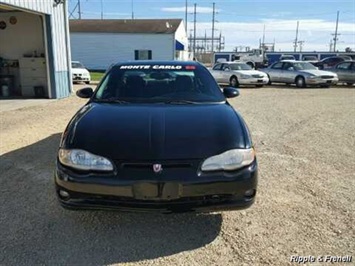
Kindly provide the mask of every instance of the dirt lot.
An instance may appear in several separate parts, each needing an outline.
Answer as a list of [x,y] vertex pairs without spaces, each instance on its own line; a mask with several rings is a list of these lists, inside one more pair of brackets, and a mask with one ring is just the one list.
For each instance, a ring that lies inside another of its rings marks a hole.
[[[107,212],[72,212],[61,209],[56,202],[53,184],[54,161],[61,133],[69,120],[85,100],[73,97],[38,106],[0,113],[1,124],[0,139],[0,265],[69,265],[103,265],[120,263],[153,265],[289,265],[291,255],[313,256],[338,255],[353,255],[352,262],[343,265],[355,265],[355,88],[338,87],[329,89],[295,89],[291,87],[268,88],[260,89],[241,89],[241,96],[230,101],[243,116],[250,127],[258,155],[260,171],[258,193],[255,205],[244,211],[205,214],[201,215],[191,214],[165,215]],[[315,263],[311,265],[330,265],[330,263]]]

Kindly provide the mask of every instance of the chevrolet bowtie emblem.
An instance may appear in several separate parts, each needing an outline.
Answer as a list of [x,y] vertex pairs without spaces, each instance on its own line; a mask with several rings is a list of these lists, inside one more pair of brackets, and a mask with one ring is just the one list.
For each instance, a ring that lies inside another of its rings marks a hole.
[[161,164],[153,164],[153,170],[155,173],[159,173],[162,172],[163,169]]

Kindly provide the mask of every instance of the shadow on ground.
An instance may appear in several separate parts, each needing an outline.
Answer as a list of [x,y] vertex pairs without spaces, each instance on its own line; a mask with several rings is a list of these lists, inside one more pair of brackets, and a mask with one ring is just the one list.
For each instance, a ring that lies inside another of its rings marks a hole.
[[55,157],[60,138],[58,133],[29,146],[0,156],[0,236],[0,265],[36,265],[40,264],[53,265],[65,265],[69,264],[84,265],[91,265],[138,261],[148,259],[152,259],[202,247],[215,239],[220,231],[222,219],[220,214],[207,214],[203,215],[189,214],[175,214],[171,215],[89,211],[74,212],[64,210],[57,204],[54,192],[53,173]]

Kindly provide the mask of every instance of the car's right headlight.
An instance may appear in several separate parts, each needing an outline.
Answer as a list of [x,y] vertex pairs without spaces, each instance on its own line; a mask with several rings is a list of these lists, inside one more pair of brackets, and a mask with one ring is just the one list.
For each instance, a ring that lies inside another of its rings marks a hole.
[[230,150],[218,155],[216,155],[206,159],[203,163],[201,167],[201,171],[208,171],[225,170],[229,171],[232,170],[236,170],[243,167],[251,164],[255,159],[255,152],[253,148],[248,149],[234,149]]
[[59,160],[63,165],[71,167],[80,170],[84,170],[107,171],[112,171],[113,167],[112,163],[107,159],[103,157],[90,153],[84,150],[78,149],[65,149],[61,148],[58,153]]

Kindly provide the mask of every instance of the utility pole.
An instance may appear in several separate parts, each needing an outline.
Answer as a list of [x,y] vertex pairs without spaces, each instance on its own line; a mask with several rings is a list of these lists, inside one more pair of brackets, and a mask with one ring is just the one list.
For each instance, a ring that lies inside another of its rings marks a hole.
[[103,0],[101,0],[101,20],[103,20]]
[[305,41],[298,41],[299,47],[300,47],[299,51],[302,52],[302,48]]
[[185,31],[187,34],[187,26],[188,20],[187,22],[188,10],[188,1],[186,0],[185,3]]
[[195,2],[194,7],[194,31],[193,46],[193,56],[195,59],[196,54],[195,56],[196,44],[196,8],[197,4]]
[[261,48],[264,50],[265,46],[265,25],[264,23],[263,31],[263,35],[262,44]]
[[294,43],[294,52],[296,52],[298,43],[298,35],[299,21],[297,21],[296,34],[296,35]]
[[213,55],[214,49],[214,39],[215,23],[215,4],[213,1],[213,8],[212,23],[212,39],[211,52]]
[[331,38],[329,45],[329,51],[332,52],[333,48],[333,42],[331,41],[333,41]]
[[79,19],[81,19],[81,4],[80,0],[78,0],[78,11]]
[[336,52],[336,45],[338,38],[337,38],[339,34],[338,33],[338,27],[339,15],[339,11],[337,11],[337,16],[336,25],[335,34],[331,34],[334,35],[334,39],[333,37],[334,42],[333,49],[334,47],[334,52]]
[[131,5],[132,13],[132,17],[131,17],[133,21],[134,19],[134,9],[133,0],[131,0]]

